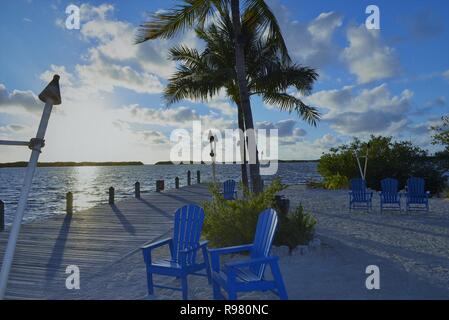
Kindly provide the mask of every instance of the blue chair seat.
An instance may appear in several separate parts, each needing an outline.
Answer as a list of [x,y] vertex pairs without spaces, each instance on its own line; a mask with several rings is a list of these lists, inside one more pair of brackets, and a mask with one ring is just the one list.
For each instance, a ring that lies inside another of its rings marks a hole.
[[407,191],[405,195],[406,197],[406,211],[413,210],[423,210],[429,211],[429,200],[430,192],[425,190],[425,182],[423,178],[411,177],[407,180]]
[[349,209],[356,209],[361,203],[368,210],[372,208],[372,200],[373,192],[367,191],[366,182],[364,179],[359,178],[355,178],[350,180],[351,191],[349,191]]
[[392,209],[401,210],[401,200],[400,202],[401,196],[398,190],[398,184],[399,186],[398,180],[391,178],[386,178],[381,181],[381,188],[383,190],[379,193],[380,199],[380,208],[382,213],[384,209]]

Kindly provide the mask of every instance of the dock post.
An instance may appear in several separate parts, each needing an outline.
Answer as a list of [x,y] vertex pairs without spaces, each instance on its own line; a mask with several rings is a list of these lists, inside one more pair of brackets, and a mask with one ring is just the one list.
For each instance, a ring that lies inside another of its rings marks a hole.
[[179,177],[176,177],[175,180],[175,188],[178,189],[179,189]]
[[72,214],[73,212],[73,193],[71,192],[67,192],[66,195],[66,213],[68,214]]
[[156,180],[156,192],[160,192],[164,190],[165,189],[165,185],[164,180]]
[[4,203],[1,199],[0,201],[0,231],[4,231],[5,227],[5,222],[4,215],[5,217],[4,208]]
[[191,172],[189,169],[187,172],[187,185],[190,186],[191,184]]
[[115,189],[112,187],[110,187],[109,190],[109,203],[110,205],[114,204]]
[[200,174],[200,170],[197,170],[197,183],[200,184],[201,182]]
[[135,184],[135,198],[140,199],[140,182],[137,181]]

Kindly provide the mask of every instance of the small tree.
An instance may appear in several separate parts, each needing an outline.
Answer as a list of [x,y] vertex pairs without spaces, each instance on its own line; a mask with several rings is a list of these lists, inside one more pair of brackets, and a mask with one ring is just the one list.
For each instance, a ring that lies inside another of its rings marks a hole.
[[431,129],[434,133],[432,136],[432,144],[437,145],[442,145],[445,149],[445,151],[449,151],[449,115],[441,116],[442,124],[437,126],[432,126]]
[[432,140],[432,144],[437,145],[442,145],[445,149],[441,151],[435,153],[435,157],[437,164],[447,172],[449,171],[449,115],[441,116],[442,123],[437,126],[432,126],[431,129],[433,131]]

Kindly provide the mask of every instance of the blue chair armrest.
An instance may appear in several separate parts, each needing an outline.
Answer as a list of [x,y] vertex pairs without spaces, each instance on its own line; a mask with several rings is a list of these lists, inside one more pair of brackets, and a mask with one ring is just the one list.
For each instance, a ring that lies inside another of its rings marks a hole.
[[213,249],[208,249],[211,259],[211,269],[216,272],[220,272],[220,255],[225,254],[229,254],[236,253],[244,251],[249,251],[253,248],[253,244],[246,244],[248,245],[243,245],[230,247]]
[[223,248],[209,249],[208,248],[208,252],[212,255],[216,255],[227,254],[236,253],[244,251],[248,251],[252,249],[253,245],[254,244],[249,244],[245,245],[235,246]]
[[225,267],[229,269],[234,268],[239,268],[248,267],[255,264],[267,263],[271,263],[277,261],[278,261],[279,257],[277,256],[268,256],[270,257],[253,258],[246,260],[231,262],[225,264]]
[[151,250],[150,251],[154,249],[171,243],[172,242],[172,238],[167,238],[148,244],[142,246],[141,249],[145,251],[147,250]]

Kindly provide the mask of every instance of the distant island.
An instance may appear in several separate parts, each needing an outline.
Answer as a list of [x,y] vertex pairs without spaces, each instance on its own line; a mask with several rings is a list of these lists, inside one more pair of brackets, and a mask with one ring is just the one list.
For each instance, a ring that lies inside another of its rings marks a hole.
[[[306,163],[313,162],[319,162],[319,160],[280,160],[277,162],[282,163],[303,163],[308,162]],[[155,165],[172,165],[175,164],[171,161],[159,161],[154,164]],[[189,162],[180,163],[184,165],[193,164],[193,162],[191,161]],[[205,164],[206,163],[202,161],[201,164]]]
[[[143,165],[143,163],[139,161],[134,161],[132,162],[39,162],[37,167],[74,167],[95,166],[130,166]],[[11,167],[26,167],[29,163],[25,161],[20,161],[22,162],[0,163],[0,168]]]

